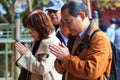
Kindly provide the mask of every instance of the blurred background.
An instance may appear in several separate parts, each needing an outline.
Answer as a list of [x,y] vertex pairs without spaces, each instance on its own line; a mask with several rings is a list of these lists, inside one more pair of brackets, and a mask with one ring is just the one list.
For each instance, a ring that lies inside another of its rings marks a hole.
[[[41,10],[45,11],[47,4],[49,0],[0,0],[0,80],[17,80],[17,77],[19,73],[19,69],[17,69],[15,65],[15,61],[19,55],[17,53],[14,46],[15,41],[18,40],[24,43],[29,43],[33,40],[32,39],[28,33],[28,32],[23,26],[21,22],[22,19],[25,14],[29,12],[37,9],[41,9]],[[117,19],[116,20],[120,18],[120,0],[81,0],[87,5],[89,12],[89,18],[94,18],[98,26],[99,25],[102,23],[104,23],[106,28],[111,24],[110,21],[113,18]],[[70,1],[68,0],[62,0],[65,2]]]

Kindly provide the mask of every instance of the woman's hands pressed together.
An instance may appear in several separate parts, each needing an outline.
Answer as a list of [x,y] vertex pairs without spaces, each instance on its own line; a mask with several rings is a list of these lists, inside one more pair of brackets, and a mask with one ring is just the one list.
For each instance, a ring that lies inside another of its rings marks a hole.
[[28,50],[29,52],[29,49],[26,43],[24,46],[22,43],[18,42],[16,42],[15,45],[17,51],[22,55],[26,53]]

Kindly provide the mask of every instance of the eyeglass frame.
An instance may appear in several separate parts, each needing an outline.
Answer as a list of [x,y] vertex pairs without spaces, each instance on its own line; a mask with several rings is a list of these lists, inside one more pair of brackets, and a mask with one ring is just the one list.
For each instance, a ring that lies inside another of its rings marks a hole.
[[48,10],[48,14],[55,13],[59,12],[57,11],[59,10]]

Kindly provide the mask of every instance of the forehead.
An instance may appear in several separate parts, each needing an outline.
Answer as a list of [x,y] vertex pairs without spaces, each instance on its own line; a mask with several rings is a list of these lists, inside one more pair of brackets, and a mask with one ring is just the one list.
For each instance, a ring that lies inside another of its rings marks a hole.
[[68,11],[68,9],[66,9],[62,11],[61,14],[62,20],[63,22],[68,20],[74,17],[70,15]]

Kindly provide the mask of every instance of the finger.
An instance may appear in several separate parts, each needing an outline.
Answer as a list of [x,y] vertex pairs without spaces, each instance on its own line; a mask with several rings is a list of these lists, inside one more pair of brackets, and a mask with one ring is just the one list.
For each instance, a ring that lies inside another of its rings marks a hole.
[[25,51],[29,49],[27,45],[24,45],[20,43],[16,43],[16,46],[19,48],[24,50]]
[[26,49],[29,49],[28,45],[26,44],[24,45]]
[[20,48],[24,48],[24,45],[19,42],[18,41],[15,45]]
[[57,49],[53,46],[48,47],[50,48],[50,51],[57,53],[58,51],[58,49]]
[[16,50],[21,54],[22,54],[22,51],[18,48],[16,46]]
[[49,45],[50,52],[54,54],[58,54],[58,50],[60,50],[53,45]]
[[57,57],[57,53],[56,52],[51,50],[50,52]]
[[18,47],[17,46],[16,49],[19,53],[20,51]]
[[20,47],[18,43],[15,44],[16,49],[19,49]]
[[20,43],[16,43],[15,46],[16,46],[16,50],[20,52],[22,54],[24,54],[27,50],[25,46],[24,45]]
[[50,44],[49,47],[57,50],[59,49],[57,45],[53,44]]

